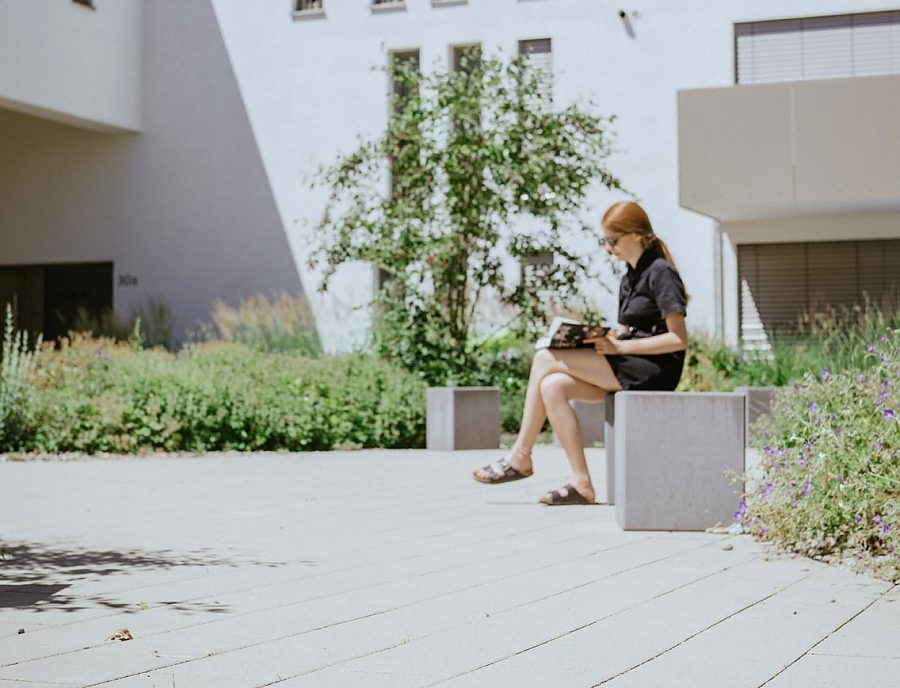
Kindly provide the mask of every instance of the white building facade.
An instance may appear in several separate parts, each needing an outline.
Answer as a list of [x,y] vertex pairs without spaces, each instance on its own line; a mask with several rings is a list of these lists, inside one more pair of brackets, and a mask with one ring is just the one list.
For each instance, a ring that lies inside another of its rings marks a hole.
[[[312,228],[325,206],[327,190],[308,188],[316,167],[352,150],[359,137],[375,137],[387,124],[389,83],[381,70],[393,56],[416,54],[422,69],[452,67],[454,47],[478,44],[484,54],[536,52],[554,73],[553,97],[558,104],[594,101],[602,115],[616,115],[616,150],[608,165],[648,211],[658,233],[669,243],[692,297],[687,321],[691,330],[714,332],[735,343],[815,302],[821,281],[852,246],[855,266],[825,298],[844,303],[851,289],[876,296],[889,289],[894,241],[900,241],[900,100],[900,32],[896,6],[848,0],[637,2],[619,7],[592,0],[257,0],[93,0],[94,9],[67,0],[6,0],[0,13],[0,229],[6,250],[0,264],[0,298],[18,290],[22,310],[40,300],[44,321],[63,279],[79,283],[77,265],[94,265],[89,282],[109,289],[91,302],[110,304],[123,316],[144,298],[166,298],[182,328],[206,317],[214,297],[235,301],[245,290],[304,292],[310,297],[320,333],[330,349],[363,342],[367,323],[364,309],[376,281],[372,266],[346,266],[327,295],[317,294],[319,276],[308,264]],[[609,292],[596,283],[583,288],[614,321],[615,278],[605,269]],[[583,219],[598,225],[604,208],[622,196],[598,190],[583,206]],[[813,55],[820,70],[804,70]],[[865,14],[865,21],[834,19]]]

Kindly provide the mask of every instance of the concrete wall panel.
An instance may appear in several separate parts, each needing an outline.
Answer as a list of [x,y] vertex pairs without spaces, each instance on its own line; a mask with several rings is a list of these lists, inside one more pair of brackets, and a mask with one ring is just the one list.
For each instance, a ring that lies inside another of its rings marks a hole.
[[0,107],[106,132],[140,131],[142,119],[143,0],[116,0],[112,2],[98,2],[95,10],[64,0],[5,0],[0,5],[0,87]]
[[796,138],[797,160],[796,197],[799,203],[833,204],[836,199],[856,205],[869,202],[879,203],[892,198],[900,208],[900,79],[900,75],[806,82],[796,89]]

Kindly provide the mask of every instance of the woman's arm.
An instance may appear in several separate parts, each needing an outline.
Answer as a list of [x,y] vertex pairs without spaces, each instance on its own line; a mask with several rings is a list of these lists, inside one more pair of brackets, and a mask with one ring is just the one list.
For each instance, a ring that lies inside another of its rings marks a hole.
[[665,319],[668,332],[643,338],[620,340],[612,336],[584,340],[588,342],[593,342],[597,353],[607,354],[640,355],[654,355],[686,350],[688,343],[688,338],[684,313],[671,313]]

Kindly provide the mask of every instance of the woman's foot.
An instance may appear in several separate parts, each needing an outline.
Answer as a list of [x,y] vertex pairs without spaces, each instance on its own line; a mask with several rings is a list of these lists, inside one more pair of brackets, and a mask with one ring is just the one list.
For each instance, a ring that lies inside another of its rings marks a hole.
[[548,505],[586,505],[595,503],[595,494],[591,485],[578,487],[570,484],[558,490],[552,491],[547,493],[540,498],[539,502]]
[[526,453],[520,450],[513,449],[507,457],[482,468],[473,471],[473,477],[480,482],[491,483],[506,482],[529,477],[533,471],[530,453]]

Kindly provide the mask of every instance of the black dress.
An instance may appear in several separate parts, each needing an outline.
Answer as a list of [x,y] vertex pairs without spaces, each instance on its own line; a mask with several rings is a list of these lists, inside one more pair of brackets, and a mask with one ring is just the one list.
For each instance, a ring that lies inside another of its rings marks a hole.
[[[665,317],[672,313],[686,313],[686,295],[683,283],[675,268],[651,247],[644,252],[634,268],[629,266],[620,286],[618,321],[629,328],[628,334],[619,335],[619,339],[633,339],[651,336],[667,332]],[[685,358],[685,351],[653,355],[609,355],[607,358],[623,390],[646,390],[669,391],[674,390],[680,379]]]

